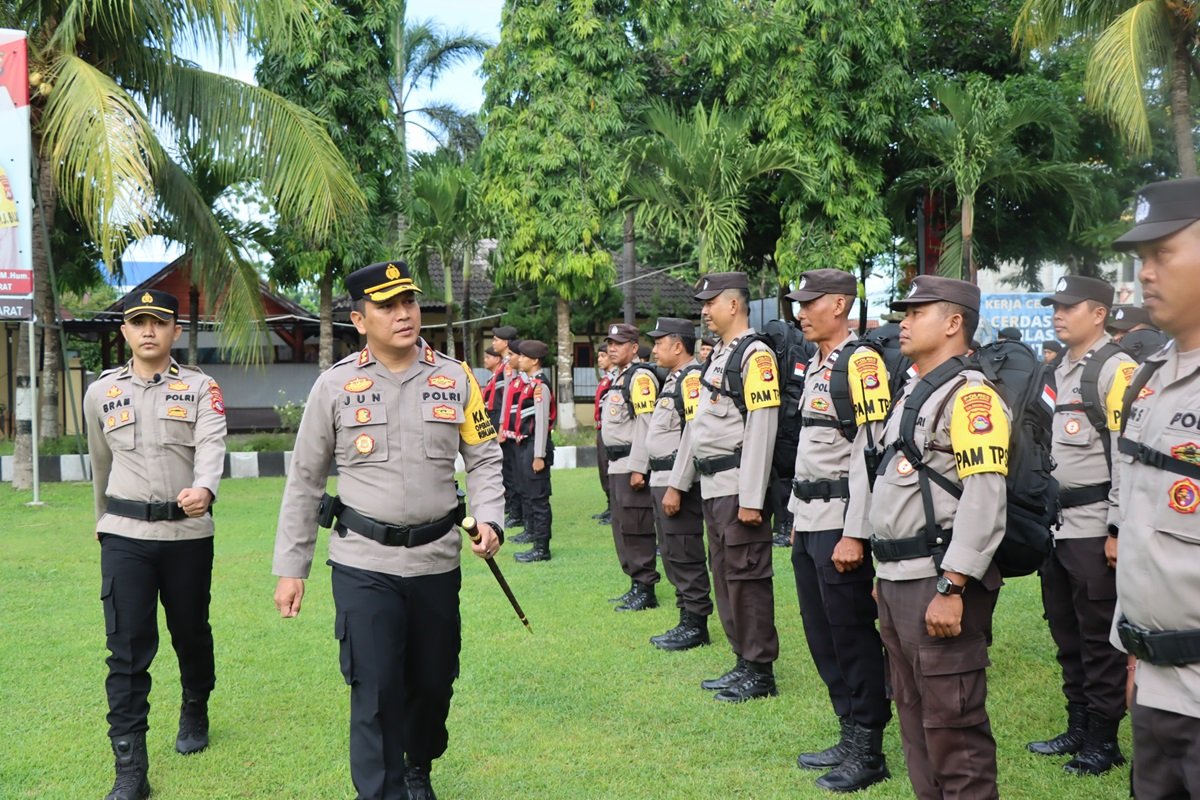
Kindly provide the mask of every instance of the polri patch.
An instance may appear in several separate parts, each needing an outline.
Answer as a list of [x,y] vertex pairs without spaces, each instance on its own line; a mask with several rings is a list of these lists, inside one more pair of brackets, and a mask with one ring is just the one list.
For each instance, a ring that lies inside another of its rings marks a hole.
[[355,413],[355,420],[360,424],[365,424],[370,422],[372,418],[371,411],[367,408],[358,408]]
[[355,438],[354,445],[357,452],[363,455],[367,455],[373,452],[375,448],[375,440],[370,436],[364,433]]
[[1182,514],[1193,514],[1200,505],[1200,488],[1192,481],[1186,478],[1175,482],[1169,489],[1168,499],[1170,507],[1175,511]]
[[211,409],[224,417],[225,412],[225,407],[223,401],[223,394],[219,386],[216,381],[210,381],[210,399]]
[[992,415],[992,394],[984,391],[962,392],[960,399],[968,415],[970,433],[978,435],[985,434],[993,430]]
[[1076,419],[1072,418],[1067,420],[1064,426],[1064,431],[1069,435],[1073,436],[1079,433],[1081,429],[1081,423]]

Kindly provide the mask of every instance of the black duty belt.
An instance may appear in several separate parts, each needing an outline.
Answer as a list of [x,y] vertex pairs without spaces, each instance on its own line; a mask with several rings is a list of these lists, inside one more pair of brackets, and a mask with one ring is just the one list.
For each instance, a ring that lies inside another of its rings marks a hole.
[[653,457],[649,458],[649,466],[652,471],[662,472],[672,470],[675,464],[676,454],[674,453],[671,455],[657,458]]
[[709,476],[741,466],[741,451],[740,449],[731,454],[704,458],[694,458],[693,462],[697,471],[702,475]]
[[609,460],[618,460],[627,457],[631,452],[631,445],[619,445],[611,446],[605,445],[605,452]]
[[139,502],[109,497],[107,501],[107,513],[118,516],[145,521],[176,521],[189,518],[186,512],[175,502]]
[[1059,489],[1059,502],[1062,509],[1066,509],[1088,505],[1107,500],[1111,489],[1111,483],[1106,483],[1091,485],[1069,489]]
[[413,526],[383,523],[366,516],[343,504],[338,497],[326,495],[322,498],[320,510],[320,523],[324,528],[336,516],[335,530],[344,537],[348,529],[387,546],[398,547],[416,547],[430,543],[444,536],[459,522],[464,518],[465,508],[461,503],[444,517],[431,522]]
[[834,498],[849,498],[849,485],[848,478],[843,478],[836,480],[824,480],[810,481],[792,480],[792,492],[794,496],[803,502],[810,502],[816,500],[823,500],[827,502]]
[[1154,665],[1165,666],[1180,666],[1200,662],[1200,630],[1164,631],[1151,631],[1132,624],[1123,617],[1117,623],[1119,638],[1129,654]]
[[885,540],[872,536],[870,541],[873,555],[881,562],[909,560],[919,558],[932,557],[940,568],[941,559],[950,541],[952,532],[940,529],[932,540],[925,534],[903,539]]

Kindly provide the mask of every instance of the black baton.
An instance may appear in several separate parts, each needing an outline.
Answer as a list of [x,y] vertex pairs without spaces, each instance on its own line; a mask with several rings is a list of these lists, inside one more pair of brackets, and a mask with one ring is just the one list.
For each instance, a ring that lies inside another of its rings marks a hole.
[[[528,631],[532,634],[532,629],[528,620],[519,603],[515,597],[509,585],[492,557],[488,556],[485,560],[496,580],[507,597],[518,617]],[[478,544],[481,538],[475,518],[468,516],[463,519],[461,526],[473,543]]]

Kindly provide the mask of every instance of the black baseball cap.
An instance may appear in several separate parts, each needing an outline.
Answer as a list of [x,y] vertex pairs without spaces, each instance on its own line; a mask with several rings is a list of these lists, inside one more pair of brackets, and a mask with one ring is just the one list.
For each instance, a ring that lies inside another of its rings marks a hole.
[[736,289],[749,290],[748,276],[743,272],[724,272],[720,273],[711,273],[703,277],[697,282],[695,300],[707,301],[714,298],[727,289]]
[[129,296],[124,303],[123,314],[126,321],[143,314],[147,314],[163,321],[171,322],[177,320],[179,303],[176,297],[168,293],[155,290],[144,290],[146,291]]
[[787,299],[801,302],[805,302],[816,299],[826,294],[839,294],[852,296],[857,296],[857,279],[852,275],[842,270],[830,269],[821,269],[808,272],[803,275],[796,290],[786,295]]
[[1059,279],[1056,285],[1054,294],[1041,298],[1041,304],[1045,307],[1056,303],[1071,306],[1087,300],[1091,300],[1111,308],[1115,294],[1113,286],[1107,282],[1099,279],[1089,277],[1073,275],[1066,275]]
[[345,278],[345,285],[351,300],[356,301],[365,299],[374,302],[383,302],[407,291],[421,293],[421,289],[416,285],[406,261],[390,261],[373,264],[355,271]]
[[1113,249],[1120,251],[1133,250],[1140,244],[1162,238],[1175,233],[1200,219],[1200,177],[1150,183],[1139,190],[1135,204],[1134,227],[1113,242]]
[[962,280],[930,275],[921,275],[913,279],[908,296],[900,300],[893,301],[889,306],[894,310],[907,310],[909,306],[942,301],[951,302],[978,311],[981,297],[978,286]]
[[1138,325],[1154,326],[1148,312],[1144,308],[1137,306],[1118,306],[1111,309],[1106,325],[1108,329],[1127,332]]
[[1001,338],[1012,341],[1022,341],[1022,333],[1020,329],[1015,327],[1006,327],[998,330],[998,338]]
[[695,326],[688,320],[680,318],[661,317],[657,319],[655,328],[645,333],[648,337],[657,339],[669,335],[676,335],[684,337],[695,338]]

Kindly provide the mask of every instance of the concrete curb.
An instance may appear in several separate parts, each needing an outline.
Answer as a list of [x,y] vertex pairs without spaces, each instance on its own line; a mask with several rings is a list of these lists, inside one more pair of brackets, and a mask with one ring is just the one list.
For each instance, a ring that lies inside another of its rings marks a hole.
[[[223,478],[230,479],[285,476],[290,468],[292,451],[282,452],[234,452],[226,454]],[[78,454],[57,456],[44,456],[39,458],[40,481],[44,483],[91,480],[90,457],[85,455],[82,462]],[[597,463],[596,447],[592,446],[576,447],[563,446],[555,449],[555,459],[551,469],[567,469],[579,467],[594,467]],[[12,483],[14,456],[2,456],[0,460],[0,481]],[[465,468],[459,456],[456,460],[456,470],[461,471]],[[331,466],[330,474],[336,474],[336,468]]]

